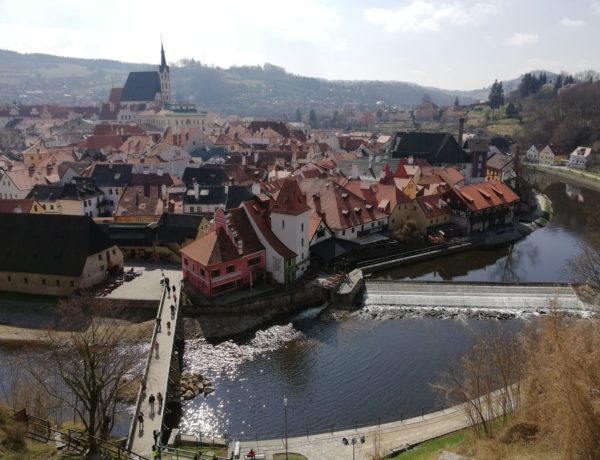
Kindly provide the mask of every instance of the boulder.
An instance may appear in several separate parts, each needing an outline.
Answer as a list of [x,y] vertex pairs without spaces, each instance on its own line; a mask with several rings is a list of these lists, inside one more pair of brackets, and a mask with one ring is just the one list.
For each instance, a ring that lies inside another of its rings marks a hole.
[[205,386],[203,390],[204,391],[204,395],[206,395],[210,394],[215,391],[213,387],[209,386]]
[[189,400],[193,399],[195,395],[192,391],[189,390],[184,393],[183,397],[185,400]]

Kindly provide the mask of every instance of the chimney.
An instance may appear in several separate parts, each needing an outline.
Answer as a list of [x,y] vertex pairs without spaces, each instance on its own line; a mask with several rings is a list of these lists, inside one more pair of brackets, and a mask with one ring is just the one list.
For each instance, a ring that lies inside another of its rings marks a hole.
[[242,255],[243,253],[243,241],[240,237],[237,242],[237,247],[239,255]]
[[224,186],[224,191],[226,195],[228,194],[229,190],[229,186],[227,185]]
[[194,196],[197,201],[199,198],[199,186],[198,182],[194,179],[193,184],[194,192]]
[[414,163],[414,158],[412,155],[408,157],[408,164],[411,165]]
[[464,128],[465,118],[461,117],[459,120],[459,126],[458,137],[457,141],[461,149],[463,146],[463,140]]
[[22,213],[22,209],[20,205],[16,205],[13,211],[15,213],[21,214]]

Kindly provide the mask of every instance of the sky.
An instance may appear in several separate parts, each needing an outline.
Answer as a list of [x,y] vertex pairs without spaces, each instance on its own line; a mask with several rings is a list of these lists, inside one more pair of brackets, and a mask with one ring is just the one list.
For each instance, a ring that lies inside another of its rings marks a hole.
[[573,73],[588,69],[600,70],[600,54],[597,49],[600,38],[600,0],[369,0],[295,0],[164,0],[0,0],[0,48],[26,53],[43,53],[73,57],[112,59],[140,63],[159,63],[161,33],[169,63],[191,57],[205,64],[219,66],[276,64],[295,74],[331,79],[404,81],[448,89],[475,89],[491,85],[494,79],[511,79],[531,70],[567,71]]

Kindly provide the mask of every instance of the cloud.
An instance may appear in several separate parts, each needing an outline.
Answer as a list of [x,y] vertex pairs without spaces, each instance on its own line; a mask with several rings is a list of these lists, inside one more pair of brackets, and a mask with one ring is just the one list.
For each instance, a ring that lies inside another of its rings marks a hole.
[[565,27],[569,27],[576,28],[581,27],[585,25],[585,22],[581,20],[569,18],[568,17],[564,17],[560,20],[560,24]]
[[592,3],[591,3],[590,7],[593,13],[598,14],[600,14],[600,2],[594,2]]
[[440,30],[446,24],[462,26],[478,22],[485,17],[496,12],[498,8],[494,3],[477,3],[467,8],[456,2],[450,3],[440,3],[430,0],[413,0],[408,5],[394,9],[386,8],[372,8],[364,10],[364,15],[367,21],[380,26],[387,32],[395,32],[400,31],[411,32],[434,31]]
[[538,34],[524,33],[520,33],[516,32],[506,39],[506,43],[513,46],[520,46],[538,43],[540,38]]

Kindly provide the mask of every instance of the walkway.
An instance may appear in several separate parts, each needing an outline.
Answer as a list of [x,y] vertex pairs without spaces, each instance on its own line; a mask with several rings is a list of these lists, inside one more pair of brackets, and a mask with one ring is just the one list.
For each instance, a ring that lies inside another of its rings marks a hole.
[[[181,272],[175,274],[169,273],[170,286],[176,286],[177,303],[173,300],[173,296],[164,289],[157,315],[161,320],[161,332],[155,325],[145,371],[146,381],[146,390],[143,395],[140,389],[136,406],[137,410],[133,417],[128,440],[128,446],[131,451],[148,458],[151,457],[152,445],[154,445],[153,430],[161,431],[165,411],[159,409],[157,400],[155,404],[155,412],[153,416],[148,402],[148,398],[151,393],[156,397],[160,391],[166,404],[167,398],[167,389],[173,349],[175,340],[175,327],[177,323],[179,312],[181,285]],[[144,429],[140,429],[137,422],[137,414],[140,410],[144,415]],[[170,306],[175,305],[175,316],[171,317]],[[167,322],[171,322],[171,332],[167,328]],[[158,342],[158,359],[155,346]]]
[[[288,452],[300,453],[310,460],[336,460],[353,458],[352,445],[344,445],[341,439],[345,438],[350,441],[355,438],[355,460],[369,460],[373,458],[376,451],[382,454],[388,453],[468,427],[470,423],[462,404],[451,408],[402,421],[391,422],[380,426],[374,426],[323,434],[298,437],[288,439]],[[241,443],[242,453],[246,453],[252,448],[261,453],[265,453],[267,460],[271,460],[274,453],[281,453],[285,451],[285,443],[283,438],[271,440],[245,441]],[[363,435],[365,439],[364,444],[359,441]]]
[[591,312],[599,312],[597,308],[582,301],[571,286],[556,284],[518,284],[455,282],[418,282],[387,280],[366,280],[365,284],[364,303],[365,307],[377,307],[381,306],[391,308],[398,307],[425,308],[486,309],[496,311],[524,312],[549,311],[550,307],[549,301],[556,299],[560,310],[582,313]]

